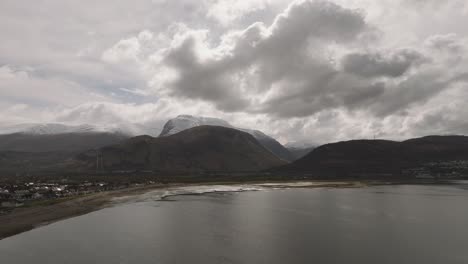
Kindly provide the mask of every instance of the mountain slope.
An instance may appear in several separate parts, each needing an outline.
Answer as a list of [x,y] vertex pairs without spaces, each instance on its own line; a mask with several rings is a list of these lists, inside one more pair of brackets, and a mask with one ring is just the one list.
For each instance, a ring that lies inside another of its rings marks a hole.
[[180,115],[175,118],[171,119],[165,124],[160,136],[161,137],[169,136],[194,127],[206,125],[213,126],[217,126],[231,128],[239,130],[250,134],[258,140],[266,149],[270,151],[278,157],[286,161],[292,161],[294,158],[289,151],[276,140],[260,131],[256,130],[238,128],[234,127],[227,122],[221,119],[205,117],[199,117],[188,115]]
[[[105,147],[100,150],[104,169],[109,170],[125,170],[134,169],[179,172],[226,171],[257,171],[285,164],[285,163],[263,147],[252,135],[234,129],[216,126],[197,126],[170,136],[154,138],[149,136],[141,136],[129,139],[121,144]],[[76,157],[80,162],[89,168],[95,168],[96,155],[95,151],[89,151]]]
[[292,163],[276,169],[281,172],[289,172],[306,173],[318,176],[329,176],[344,177],[354,175],[369,175],[374,174],[403,175],[407,169],[426,168],[435,164],[450,161],[468,161],[468,137],[464,136],[432,136],[421,138],[413,139],[401,142],[381,140],[357,140],[327,144],[314,149],[311,153]]
[[290,142],[285,145],[285,146],[294,158],[294,160],[297,160],[303,157],[309,153],[318,146],[315,144],[299,142]]
[[295,159],[296,160],[297,160],[305,156],[311,152],[311,151],[315,148],[313,147],[309,148],[300,149],[294,148],[287,148],[292,155]]
[[106,133],[89,132],[85,133],[76,133],[54,134],[31,134],[19,133],[4,135],[0,135],[0,151],[31,152],[81,152],[89,149],[102,147],[108,145],[116,144],[129,137],[124,135],[115,133]]
[[305,156],[311,152],[316,147],[311,147],[309,148],[287,148],[288,150],[294,158],[294,161],[299,159]]

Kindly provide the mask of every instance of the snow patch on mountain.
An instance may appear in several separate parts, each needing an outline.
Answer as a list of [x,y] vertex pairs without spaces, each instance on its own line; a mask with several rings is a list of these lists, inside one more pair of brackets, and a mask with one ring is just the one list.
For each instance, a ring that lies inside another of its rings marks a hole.
[[160,128],[147,125],[137,124],[118,124],[103,126],[90,125],[86,124],[78,125],[71,125],[56,123],[47,123],[43,124],[33,123],[27,124],[5,125],[0,125],[0,134],[7,134],[20,133],[32,135],[53,135],[73,133],[116,133],[129,136],[145,135],[156,136],[159,134]]

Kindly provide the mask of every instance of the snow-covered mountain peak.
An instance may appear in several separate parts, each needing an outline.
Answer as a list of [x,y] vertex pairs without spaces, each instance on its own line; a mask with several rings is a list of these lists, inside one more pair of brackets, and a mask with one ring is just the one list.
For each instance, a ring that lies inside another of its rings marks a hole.
[[267,149],[278,157],[288,161],[292,160],[292,157],[288,150],[284,148],[281,144],[271,137],[258,130],[247,129],[234,127],[226,121],[221,119],[208,117],[203,117],[188,115],[180,115],[175,118],[171,119],[167,121],[159,137],[169,136],[188,129],[195,127],[204,125],[217,126],[232,128],[251,134],[261,144]]
[[171,119],[165,124],[160,136],[167,136],[172,135],[187,129],[195,127],[204,125],[219,126],[233,128],[227,121],[221,119],[208,117],[200,117],[189,115],[180,115],[175,118]]

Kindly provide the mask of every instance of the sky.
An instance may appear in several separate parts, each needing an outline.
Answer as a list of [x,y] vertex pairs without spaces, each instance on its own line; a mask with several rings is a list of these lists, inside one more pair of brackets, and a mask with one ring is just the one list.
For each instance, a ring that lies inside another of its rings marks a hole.
[[236,126],[261,130],[284,143],[292,141],[321,143],[353,139],[370,138],[400,139],[435,134],[468,134],[468,24],[468,0],[329,0],[237,0],[102,0],[98,1],[76,0],[1,0],[0,8],[0,127],[26,123],[42,123],[87,124],[101,126],[135,126],[140,132],[157,134],[168,119],[183,114],[223,118]]

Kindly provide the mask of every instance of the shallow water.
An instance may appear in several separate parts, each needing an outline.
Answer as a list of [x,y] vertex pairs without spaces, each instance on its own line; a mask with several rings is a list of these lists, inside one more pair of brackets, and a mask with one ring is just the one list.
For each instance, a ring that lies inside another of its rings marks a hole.
[[[209,263],[423,263],[468,263],[468,192],[467,183],[456,185],[426,186],[386,186],[352,189],[266,189],[259,191],[210,193],[199,195],[169,196],[173,193],[163,193],[168,199],[160,202],[161,192],[153,192],[134,198],[131,202],[59,222],[11,237],[0,241],[0,263]],[[186,195],[189,191],[201,192],[209,192],[211,187],[204,187],[203,191],[199,189],[179,192]],[[218,186],[218,191],[230,191]]]

